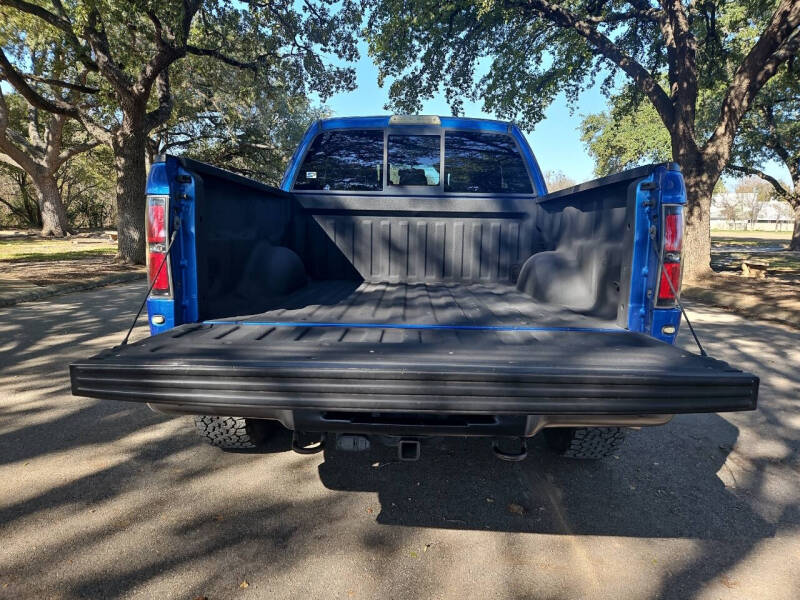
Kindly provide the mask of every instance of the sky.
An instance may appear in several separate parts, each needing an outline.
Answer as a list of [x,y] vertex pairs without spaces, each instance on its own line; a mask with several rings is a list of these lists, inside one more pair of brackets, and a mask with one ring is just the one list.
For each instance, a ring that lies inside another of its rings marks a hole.
[[[526,136],[543,172],[560,171],[578,182],[594,179],[593,162],[580,138],[578,128],[583,116],[605,110],[606,102],[598,84],[581,95],[577,104],[578,108],[573,114],[567,107],[565,96],[559,95],[547,110],[544,119]],[[367,54],[366,45],[362,42],[360,46],[360,60],[356,63],[357,87],[356,91],[336,94],[324,103],[338,116],[362,116],[388,114],[384,107],[388,99],[388,84],[381,88],[377,84],[377,69]],[[443,93],[439,93],[435,98],[425,103],[421,114],[438,115],[451,115]],[[481,103],[464,102],[464,116],[494,118],[494,115],[483,112]],[[781,179],[788,179],[788,171],[780,163],[768,163],[765,167],[766,172]],[[726,177],[725,183],[730,189],[735,185],[735,181]]]

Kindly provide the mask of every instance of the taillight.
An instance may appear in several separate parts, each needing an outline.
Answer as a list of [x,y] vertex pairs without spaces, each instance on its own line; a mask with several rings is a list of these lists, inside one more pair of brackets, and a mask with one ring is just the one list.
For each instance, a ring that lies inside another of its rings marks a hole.
[[676,252],[680,253],[682,249],[683,233],[683,217],[681,207],[670,206],[665,208],[664,239],[664,252]]
[[166,200],[162,198],[150,198],[148,202],[147,213],[147,243],[166,243]]
[[169,275],[167,265],[161,266],[165,259],[165,254],[161,252],[150,252],[148,262],[149,282],[152,284],[155,280],[155,284],[153,287],[153,291],[169,292]]
[[152,295],[170,295],[170,282],[169,259],[166,253],[167,245],[168,213],[168,196],[147,196],[146,226],[148,250],[147,254],[148,276],[149,282],[152,286]]
[[665,205],[663,211],[662,234],[662,253],[663,265],[660,271],[657,299],[656,305],[660,307],[673,306],[678,298],[680,292],[681,278],[681,257],[684,225],[683,214],[683,207],[679,205]]

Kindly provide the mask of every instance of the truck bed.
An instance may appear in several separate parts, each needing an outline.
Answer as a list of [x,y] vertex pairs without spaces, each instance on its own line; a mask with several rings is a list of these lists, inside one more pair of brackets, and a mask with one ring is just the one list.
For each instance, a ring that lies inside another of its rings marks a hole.
[[712,358],[699,356],[644,335],[618,328],[613,324],[536,302],[509,285],[367,283],[328,281],[315,283],[275,302],[276,308],[261,313],[186,325],[122,348],[118,347],[71,366],[73,394],[178,406],[187,411],[212,409],[223,414],[258,414],[258,410],[433,412],[452,414],[665,414],[754,409],[759,379]]
[[[257,335],[265,344],[276,341],[335,342],[356,342],[365,341],[399,343],[458,341],[470,332],[480,331],[485,340],[493,339],[506,343],[528,339],[524,333],[533,330],[547,330],[552,328],[609,330],[618,328],[613,321],[589,317],[559,306],[536,301],[512,285],[493,282],[489,285],[474,283],[404,283],[337,281],[317,281],[287,296],[275,299],[271,309],[260,313],[213,320],[206,323],[230,327],[219,333],[233,337]],[[239,331],[244,327],[259,327],[257,333],[252,329]],[[234,298],[225,302],[230,306],[237,304]]]

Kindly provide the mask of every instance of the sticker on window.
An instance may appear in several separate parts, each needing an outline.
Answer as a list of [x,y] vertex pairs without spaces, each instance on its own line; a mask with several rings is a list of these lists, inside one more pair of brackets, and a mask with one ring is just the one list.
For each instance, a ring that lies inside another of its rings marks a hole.
[[306,174],[306,179],[316,179],[317,177],[317,172],[315,171],[307,171]]

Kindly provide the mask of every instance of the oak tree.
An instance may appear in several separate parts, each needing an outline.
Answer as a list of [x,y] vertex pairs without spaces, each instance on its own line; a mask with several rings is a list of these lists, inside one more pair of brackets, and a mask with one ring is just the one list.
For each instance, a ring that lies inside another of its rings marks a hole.
[[[368,36],[370,52],[379,66],[379,83],[391,78],[390,101],[392,108],[412,113],[420,109],[423,101],[443,89],[454,113],[463,110],[463,99],[482,100],[485,111],[516,120],[529,129],[542,118],[545,109],[560,92],[574,105],[582,91],[601,77],[604,91],[612,93],[617,75],[625,78],[653,107],[669,133],[672,157],[682,167],[688,194],[687,240],[684,247],[685,275],[690,279],[710,273],[710,195],[731,156],[735,134],[758,92],[800,48],[800,0],[752,0],[734,3],[686,0],[487,0],[477,3],[466,0],[367,0],[370,10]],[[703,91],[723,88],[710,129],[701,131],[696,124]]]
[[[145,245],[143,225],[147,134],[168,121],[173,105],[170,83],[170,68],[188,55],[222,62],[230,68],[249,70],[260,75],[258,86],[285,86],[291,90],[316,90],[323,97],[337,90],[354,87],[353,69],[332,66],[325,57],[335,55],[350,61],[358,57],[354,33],[362,17],[352,0],[303,0],[302,4],[281,0],[264,2],[253,0],[239,5],[213,0],[79,0],[66,4],[58,0],[0,0],[4,15],[21,28],[48,26],[52,38],[60,41],[74,59],[75,71],[85,72],[89,84],[98,89],[91,99],[71,103],[30,86],[30,74],[24,71],[28,60],[0,49],[4,79],[38,109],[79,119],[93,135],[114,148],[120,259],[144,263]],[[84,82],[71,80],[64,83],[74,88]]]

